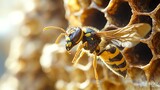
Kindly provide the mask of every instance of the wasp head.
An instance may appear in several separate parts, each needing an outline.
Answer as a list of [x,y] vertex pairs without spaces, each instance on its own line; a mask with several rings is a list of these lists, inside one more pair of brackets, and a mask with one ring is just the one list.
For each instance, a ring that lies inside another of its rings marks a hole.
[[73,27],[75,28],[70,28],[67,30],[67,34],[65,38],[66,38],[66,43],[67,41],[66,46],[66,50],[69,51],[70,50],[82,40],[84,34],[81,28],[77,27]]

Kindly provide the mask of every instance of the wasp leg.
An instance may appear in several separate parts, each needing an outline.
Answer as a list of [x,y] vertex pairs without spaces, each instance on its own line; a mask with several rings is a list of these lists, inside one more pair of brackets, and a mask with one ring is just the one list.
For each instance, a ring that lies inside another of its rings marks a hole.
[[85,54],[85,52],[81,50],[80,55],[76,60],[74,63],[74,66],[76,66],[81,57]]
[[101,88],[98,76],[97,69],[96,71],[97,65],[97,57],[95,53],[94,55],[93,66],[95,77],[98,89],[101,90],[103,89]]
[[65,33],[61,33],[56,40],[55,42],[57,45],[62,37],[63,36],[67,35]]
[[82,49],[85,45],[85,43],[80,45],[79,45],[77,49],[77,51],[72,61],[72,63],[78,62],[76,61],[79,56],[79,55],[82,51]]

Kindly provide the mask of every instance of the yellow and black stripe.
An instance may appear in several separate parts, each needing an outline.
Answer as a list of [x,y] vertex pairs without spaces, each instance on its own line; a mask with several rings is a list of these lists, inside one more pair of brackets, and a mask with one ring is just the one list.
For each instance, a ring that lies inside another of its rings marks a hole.
[[108,45],[110,46],[107,50],[107,48],[100,52],[99,55],[100,58],[110,70],[114,72],[114,73],[119,75],[125,77],[127,72],[127,64],[122,54],[119,49],[115,46],[113,45]]

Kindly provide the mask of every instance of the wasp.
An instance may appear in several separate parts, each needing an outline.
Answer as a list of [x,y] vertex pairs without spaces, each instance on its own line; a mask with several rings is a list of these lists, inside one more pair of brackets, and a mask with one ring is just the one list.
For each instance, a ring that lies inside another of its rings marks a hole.
[[120,28],[115,28],[112,30],[105,30],[107,29],[101,30],[101,31],[95,28],[91,27],[71,27],[66,30],[66,31],[63,29],[62,28],[53,26],[45,27],[44,30],[54,29],[58,29],[62,31],[63,31],[56,40],[55,43],[59,43],[59,42],[63,35],[64,37],[65,35],[66,45],[66,50],[69,51],[76,45],[79,45],[76,52],[74,57],[72,61],[75,64],[77,64],[79,60],[86,52],[92,55],[94,59],[93,60],[93,65],[95,76],[95,77],[98,81],[98,75],[96,70],[97,64],[97,59],[99,59],[112,71],[117,75],[124,77],[126,77],[127,72],[127,68],[128,66],[124,56],[118,46],[128,47],[132,47],[139,43],[141,39],[145,37],[149,32],[151,30],[151,26],[149,24],[145,23],[141,23],[137,24],[127,25],[126,27]]

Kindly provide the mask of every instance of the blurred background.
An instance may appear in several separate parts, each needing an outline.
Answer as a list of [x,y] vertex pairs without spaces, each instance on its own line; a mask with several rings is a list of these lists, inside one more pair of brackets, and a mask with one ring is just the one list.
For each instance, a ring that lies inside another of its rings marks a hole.
[[[42,68],[40,64],[40,58],[42,53],[43,47],[46,43],[53,43],[56,38],[60,33],[53,31],[42,32],[44,27],[52,25],[64,28],[68,27],[67,26],[67,22],[65,19],[63,1],[61,0],[0,0],[0,78],[1,76],[0,83],[0,90],[48,90],[52,89],[53,90],[54,85],[49,82],[48,78],[42,70]],[[46,89],[49,88],[51,89]]]
[[0,0],[0,75],[1,77],[3,72],[4,74],[4,66],[5,60],[6,60],[9,53],[11,40],[18,34],[19,29],[21,26],[25,17],[25,14],[28,12],[32,11],[35,7],[35,2],[34,4],[33,0],[27,0],[29,1],[23,0]]

